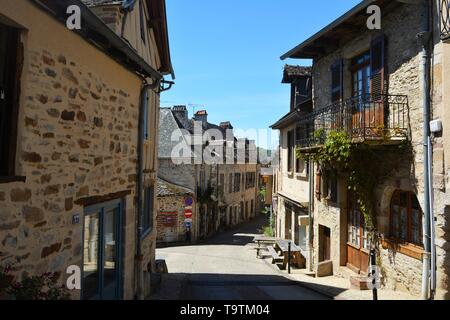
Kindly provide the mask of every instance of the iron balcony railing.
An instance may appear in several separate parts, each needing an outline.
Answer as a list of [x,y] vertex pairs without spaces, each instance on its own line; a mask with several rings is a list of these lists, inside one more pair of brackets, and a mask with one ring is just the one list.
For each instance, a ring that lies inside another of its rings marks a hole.
[[439,0],[440,5],[439,10],[440,29],[441,37],[442,41],[450,38],[450,0]]
[[324,107],[315,109],[313,112],[301,118],[298,124],[298,132],[296,144],[302,148],[307,148],[317,146],[323,144],[329,132],[334,131],[343,132],[347,132],[350,138],[355,142],[363,142],[368,140],[379,141],[390,141],[407,139],[409,123],[409,112],[408,97],[403,95],[365,95],[355,97]]

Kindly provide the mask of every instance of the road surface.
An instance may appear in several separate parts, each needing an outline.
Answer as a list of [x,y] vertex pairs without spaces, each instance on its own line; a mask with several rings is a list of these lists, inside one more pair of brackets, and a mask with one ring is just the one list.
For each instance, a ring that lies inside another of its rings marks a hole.
[[275,266],[270,265],[267,261],[256,258],[255,246],[252,241],[255,235],[260,234],[262,227],[266,221],[262,216],[246,224],[233,231],[222,233],[203,243],[191,246],[185,246],[157,249],[156,259],[165,259],[169,270],[169,274],[163,275],[161,288],[151,299],[192,300],[323,300],[328,298],[316,292],[303,287],[297,282],[291,281],[278,273]]

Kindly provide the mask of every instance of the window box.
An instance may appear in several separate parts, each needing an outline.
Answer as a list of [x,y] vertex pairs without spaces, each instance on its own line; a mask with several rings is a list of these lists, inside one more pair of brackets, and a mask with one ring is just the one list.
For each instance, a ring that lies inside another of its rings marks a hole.
[[418,260],[422,260],[423,258],[424,250],[422,247],[395,239],[391,238],[383,238],[381,242],[383,249],[389,249],[405,255],[413,258]]

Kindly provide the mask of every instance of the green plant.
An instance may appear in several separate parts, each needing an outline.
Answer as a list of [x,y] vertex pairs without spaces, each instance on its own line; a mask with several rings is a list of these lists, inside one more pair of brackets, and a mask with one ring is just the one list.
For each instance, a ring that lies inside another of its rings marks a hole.
[[266,192],[266,187],[264,186],[262,186],[258,192],[260,200],[263,201],[265,200],[267,191]]
[[263,229],[264,235],[268,237],[274,237],[274,232],[271,226],[265,226]]
[[210,183],[209,183],[206,189],[203,191],[201,187],[198,187],[197,190],[197,198],[199,203],[203,205],[206,204],[211,204],[215,202],[213,199],[214,192],[214,188],[212,187]]
[[45,273],[41,275],[29,277],[24,279],[20,282],[12,282],[6,291],[18,300],[68,300],[70,296],[68,291],[64,285],[58,286],[57,281],[60,275],[56,273]]
[[[375,215],[375,205],[374,190],[376,186],[388,177],[398,162],[402,160],[398,153],[404,153],[409,151],[407,139],[397,147],[393,146],[379,146],[375,148],[362,144],[354,144],[346,132],[330,131],[321,148],[316,153],[305,154],[297,150],[297,156],[303,159],[317,162],[322,169],[337,169],[344,173],[347,173],[348,179],[348,188],[356,198],[358,206],[364,218],[372,240],[375,241],[376,220]],[[382,128],[382,134],[386,136],[384,128]],[[321,135],[321,132],[316,132],[317,135]]]

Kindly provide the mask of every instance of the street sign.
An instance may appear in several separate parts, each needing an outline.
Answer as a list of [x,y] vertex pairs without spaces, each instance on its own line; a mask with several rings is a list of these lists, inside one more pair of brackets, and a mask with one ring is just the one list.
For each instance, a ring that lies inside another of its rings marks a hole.
[[192,219],[188,218],[186,218],[185,221],[185,223],[191,223],[194,221]]
[[193,214],[192,216],[192,213],[188,214],[186,212],[185,217],[186,218],[192,218]]
[[193,205],[193,199],[192,197],[189,197],[185,198],[185,206],[186,206],[188,207]]

